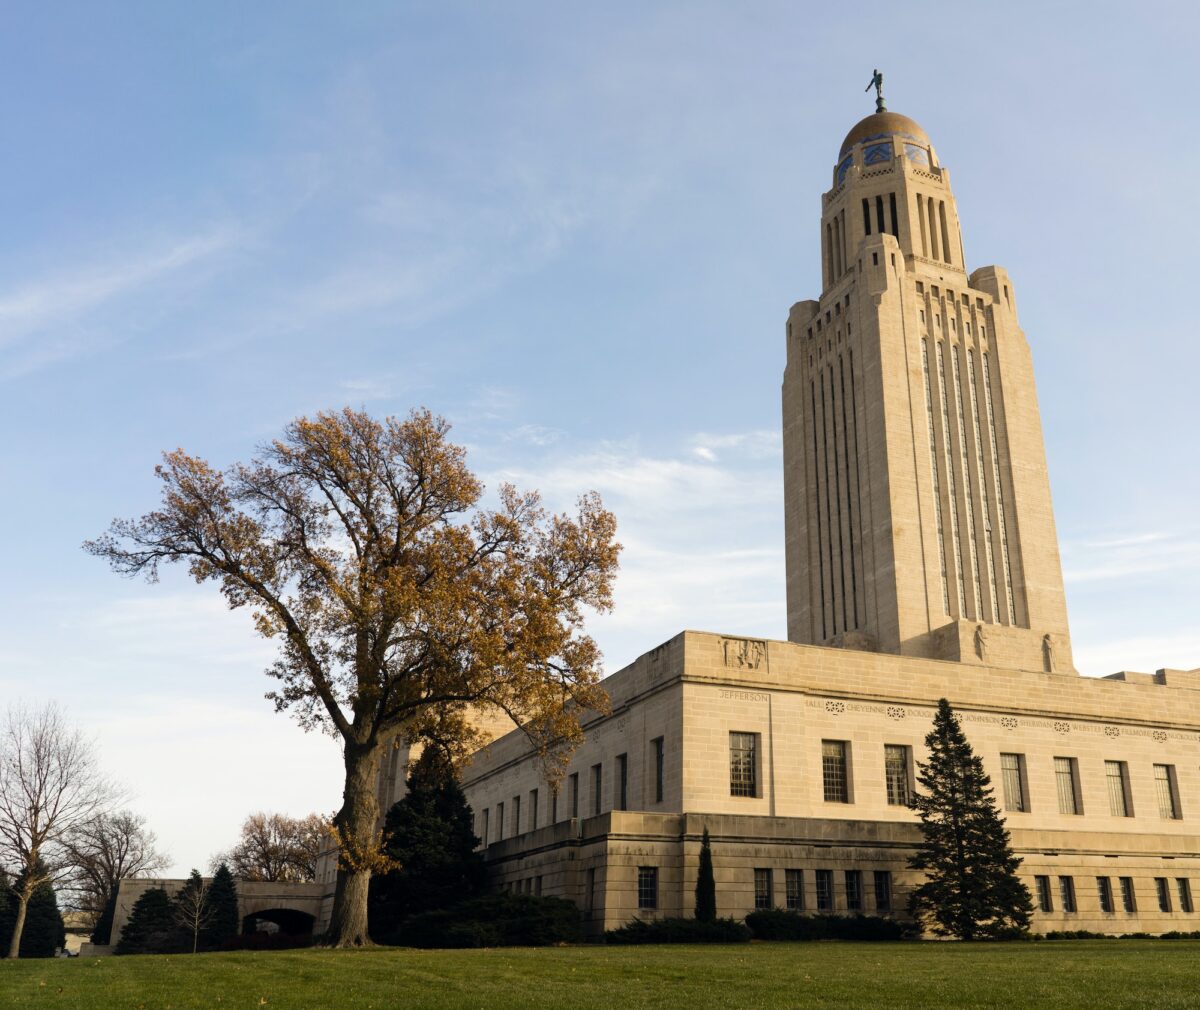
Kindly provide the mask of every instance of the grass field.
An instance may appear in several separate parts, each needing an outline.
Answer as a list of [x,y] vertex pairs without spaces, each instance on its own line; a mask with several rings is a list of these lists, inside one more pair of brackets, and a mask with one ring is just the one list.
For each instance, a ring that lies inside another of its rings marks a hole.
[[589,947],[560,949],[304,951],[0,962],[0,1007],[87,1010],[178,1010],[221,1008],[412,1010],[563,1008],[579,1010],[746,1008],[797,1008],[963,1010],[982,1008],[1193,1010],[1200,1007],[1200,941],[1060,942],[968,945],[947,943],[855,944],[824,943],[723,946]]

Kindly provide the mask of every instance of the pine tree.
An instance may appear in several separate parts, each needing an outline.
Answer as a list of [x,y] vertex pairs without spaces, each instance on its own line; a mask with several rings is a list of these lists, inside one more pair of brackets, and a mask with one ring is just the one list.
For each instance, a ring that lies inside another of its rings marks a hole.
[[26,914],[25,926],[21,937],[20,958],[36,958],[53,957],[57,950],[65,946],[66,937],[64,921],[57,903],[57,896],[50,881],[43,881],[35,887],[30,897]]
[[0,870],[0,957],[4,957],[8,950],[16,918],[16,897],[12,890],[7,876],[1,867]]
[[390,933],[409,915],[446,907],[481,893],[486,871],[473,828],[473,814],[448,760],[437,748],[427,746],[409,774],[407,794],[390,809],[385,820],[384,841],[386,855],[398,864],[398,868],[372,879],[370,908],[372,936],[383,937]]
[[108,945],[111,941],[111,932],[114,920],[117,896],[115,890],[107,899],[90,936],[91,943],[99,945]]
[[235,880],[227,864],[222,862],[214,874],[208,890],[208,898],[210,910],[210,918],[201,933],[201,947],[210,950],[219,949],[230,940],[238,936],[241,930],[241,922],[238,905],[238,898]]
[[920,787],[912,802],[920,817],[924,842],[909,862],[910,868],[926,870],[927,880],[911,894],[909,909],[915,917],[931,921],[933,932],[966,940],[1010,937],[1027,931],[1032,908],[1029,891],[1016,875],[1021,860],[1012,852],[1010,837],[995,802],[989,778],[970,746],[946,698],[939,700],[933,728],[924,741],[930,752],[929,762],[920,762],[918,780]]
[[704,922],[713,922],[716,918],[716,894],[709,832],[706,826],[703,831],[699,862],[698,877],[695,892],[695,919]]
[[115,950],[115,954],[165,953],[182,949],[178,927],[175,920],[172,901],[163,887],[155,887],[147,890],[136,900]]

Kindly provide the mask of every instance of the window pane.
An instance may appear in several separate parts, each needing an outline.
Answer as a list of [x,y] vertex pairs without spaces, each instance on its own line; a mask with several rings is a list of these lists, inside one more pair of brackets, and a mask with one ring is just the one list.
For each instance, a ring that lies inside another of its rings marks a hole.
[[1167,878],[1155,878],[1157,897],[1160,911],[1165,912],[1171,912],[1171,901]]
[[1109,877],[1097,877],[1098,893],[1100,908],[1102,912],[1109,913],[1114,911],[1111,881]]
[[1107,785],[1110,803],[1110,812],[1115,816],[1129,816],[1128,811],[1124,762],[1114,761],[1105,761],[1105,768]]
[[1049,876],[1040,875],[1035,877],[1038,905],[1039,911],[1047,913],[1053,911]]
[[817,909],[821,911],[831,911],[833,907],[833,870],[816,870],[815,874]]
[[657,899],[657,867],[638,867],[638,900],[640,909],[656,909],[658,904]]
[[664,738],[660,737],[653,740],[655,768],[655,802],[662,802],[664,797]]
[[750,733],[732,732],[730,736],[730,795],[752,797],[757,796],[756,767],[757,734]]
[[1021,763],[1022,755],[1013,753],[1001,753],[1002,778],[1006,810],[1023,811],[1027,810],[1024,794],[1021,771]]
[[628,766],[627,755],[622,754],[617,757],[618,788],[617,809],[624,811],[628,809]]
[[1125,912],[1132,913],[1136,911],[1136,903],[1132,877],[1120,877],[1120,883],[1123,908]]
[[848,802],[848,786],[846,770],[846,745],[844,741],[822,741],[822,755],[824,798],[828,802]]
[[1153,767],[1157,800],[1160,816],[1165,819],[1177,819],[1179,815],[1175,797],[1174,784],[1172,780],[1172,766],[1156,764]]
[[803,886],[803,875],[800,869],[790,869],[785,871],[786,903],[788,909],[799,910],[804,909]]
[[907,806],[910,800],[908,771],[909,765],[909,750],[908,746],[887,744],[885,748],[885,770],[887,797],[888,804]]
[[1075,784],[1074,758],[1055,757],[1054,762],[1059,808],[1061,813],[1074,815],[1079,813],[1079,807]]
[[1059,880],[1061,905],[1063,913],[1073,913],[1076,911],[1073,878],[1069,876],[1060,876]]
[[862,909],[862,878],[861,871],[848,869],[845,873],[845,881],[847,909],[851,911],[858,911]]
[[877,911],[891,911],[891,872],[876,870],[874,874],[875,905]]
[[772,897],[772,877],[770,869],[754,869],[754,905],[756,909],[769,909],[773,906]]
[[1180,911],[1186,913],[1191,913],[1193,909],[1190,886],[1190,881],[1186,878],[1177,878],[1177,888],[1179,901]]

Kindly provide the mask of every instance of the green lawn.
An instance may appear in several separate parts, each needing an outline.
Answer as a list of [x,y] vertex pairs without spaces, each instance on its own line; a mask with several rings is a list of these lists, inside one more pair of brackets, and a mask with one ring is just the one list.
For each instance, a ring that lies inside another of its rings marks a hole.
[[984,1008],[1195,1010],[1200,1004],[1200,941],[1063,941],[972,946],[948,943],[757,943],[746,946],[671,946],[423,951],[384,948],[362,951],[306,951],[0,962],[0,1007],[145,1010],[208,1008],[447,1010],[451,1008],[564,1008],[570,1010],[799,1008],[961,1010]]

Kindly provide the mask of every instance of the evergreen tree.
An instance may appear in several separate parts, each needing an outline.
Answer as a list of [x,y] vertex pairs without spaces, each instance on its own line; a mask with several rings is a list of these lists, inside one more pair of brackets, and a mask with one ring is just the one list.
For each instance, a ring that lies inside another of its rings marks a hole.
[[713,922],[716,918],[716,892],[709,832],[706,826],[703,831],[699,862],[698,877],[695,892],[695,919],[704,922]]
[[227,864],[222,862],[216,871],[209,886],[208,897],[210,912],[210,917],[207,924],[201,933],[201,946],[207,950],[219,949],[226,943],[239,935],[241,928],[236,885],[234,878]]
[[946,698],[939,701],[932,731],[925,737],[930,759],[920,764],[918,779],[920,786],[912,802],[920,817],[924,842],[909,862],[910,868],[926,870],[927,880],[912,893],[908,907],[915,917],[931,921],[933,932],[966,940],[1003,938],[1027,931],[1032,908],[1029,892],[1016,874],[1021,861],[1012,851],[1010,837],[995,802],[989,778],[970,746]]
[[21,939],[19,957],[24,958],[53,957],[57,950],[65,946],[66,937],[64,920],[57,904],[56,894],[50,881],[43,881],[34,888],[29,900],[24,928]]
[[90,940],[93,944],[106,945],[111,942],[111,932],[114,920],[116,904],[116,892],[114,891],[107,899],[91,933]]
[[147,890],[136,901],[115,950],[116,954],[160,953],[177,951],[182,949],[178,927],[175,920],[173,903],[163,887],[155,887]]
[[385,820],[384,837],[385,852],[399,867],[374,878],[371,883],[370,922],[372,936],[382,937],[390,933],[409,915],[446,907],[481,893],[485,872],[482,855],[476,851],[479,841],[473,831],[473,815],[450,763],[438,749],[427,746],[409,774],[407,794],[390,809]]
[[0,868],[0,957],[5,956],[8,951],[16,918],[16,895],[13,893],[6,874]]

